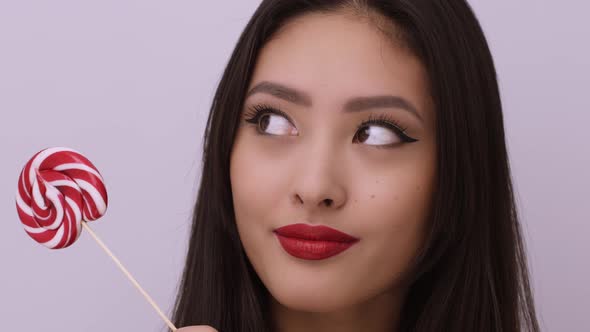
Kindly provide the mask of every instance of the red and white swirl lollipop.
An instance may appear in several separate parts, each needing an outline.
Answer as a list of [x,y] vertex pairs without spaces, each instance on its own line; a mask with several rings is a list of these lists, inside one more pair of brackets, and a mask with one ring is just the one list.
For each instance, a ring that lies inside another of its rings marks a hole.
[[53,147],[38,151],[26,164],[19,175],[16,203],[18,214],[27,234],[37,242],[51,249],[65,248],[71,245],[80,237],[82,227],[86,229],[101,247],[114,261],[173,331],[177,329],[128,271],[85,222],[96,220],[105,214],[108,202],[107,193],[103,179],[96,167],[82,154],[72,149],[63,147]]
[[107,193],[103,179],[96,167],[85,157],[73,149],[62,147],[54,147],[42,150],[33,156],[24,167],[20,174],[16,199],[18,214],[28,235],[36,241],[52,249],[58,249],[67,247],[74,243],[80,235],[82,226],[82,219],[86,221],[93,221],[105,214],[108,202]]

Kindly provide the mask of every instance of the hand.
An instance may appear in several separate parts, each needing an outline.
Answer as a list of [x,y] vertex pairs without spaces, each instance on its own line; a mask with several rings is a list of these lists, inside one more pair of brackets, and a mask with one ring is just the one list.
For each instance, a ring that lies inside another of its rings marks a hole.
[[217,330],[212,327],[205,325],[200,325],[198,326],[194,326],[184,327],[177,330],[177,332],[218,332]]

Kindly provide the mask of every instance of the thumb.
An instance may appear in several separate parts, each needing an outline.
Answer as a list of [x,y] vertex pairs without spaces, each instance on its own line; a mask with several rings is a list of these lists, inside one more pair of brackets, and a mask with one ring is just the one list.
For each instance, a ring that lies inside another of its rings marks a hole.
[[198,326],[194,326],[184,327],[177,330],[177,332],[218,332],[217,330],[210,326],[204,325],[200,325]]

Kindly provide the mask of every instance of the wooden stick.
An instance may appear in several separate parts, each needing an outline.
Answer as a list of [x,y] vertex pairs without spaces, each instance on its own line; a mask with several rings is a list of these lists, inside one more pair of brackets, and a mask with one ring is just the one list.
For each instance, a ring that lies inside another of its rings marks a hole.
[[92,230],[86,221],[81,221],[82,225],[91,235],[99,245],[113,260],[117,265],[124,273],[133,284],[141,293],[157,312],[164,321],[172,331],[176,332],[177,328],[173,324],[164,314],[149,295],[147,293],[139,284],[135,279],[121,263],[98,237]]

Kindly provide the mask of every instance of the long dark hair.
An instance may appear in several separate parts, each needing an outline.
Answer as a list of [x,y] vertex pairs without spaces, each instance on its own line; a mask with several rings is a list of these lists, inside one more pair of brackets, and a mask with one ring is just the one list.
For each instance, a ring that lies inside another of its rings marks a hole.
[[270,331],[269,294],[253,269],[244,251],[236,228],[229,173],[230,155],[244,100],[258,52],[274,33],[290,19],[308,12],[329,12],[344,8],[376,13],[391,20],[402,33],[404,43],[421,61],[427,71],[436,114],[437,146],[437,179],[426,241],[418,254],[406,300],[402,310],[399,331],[539,331],[530,285],[524,245],[515,204],[504,134],[502,109],[493,60],[482,30],[472,10],[464,0],[263,0],[239,38],[216,91],[207,122],[204,138],[201,182],[195,207],[186,263],[172,319],[177,326],[210,325],[223,332],[253,332]]

